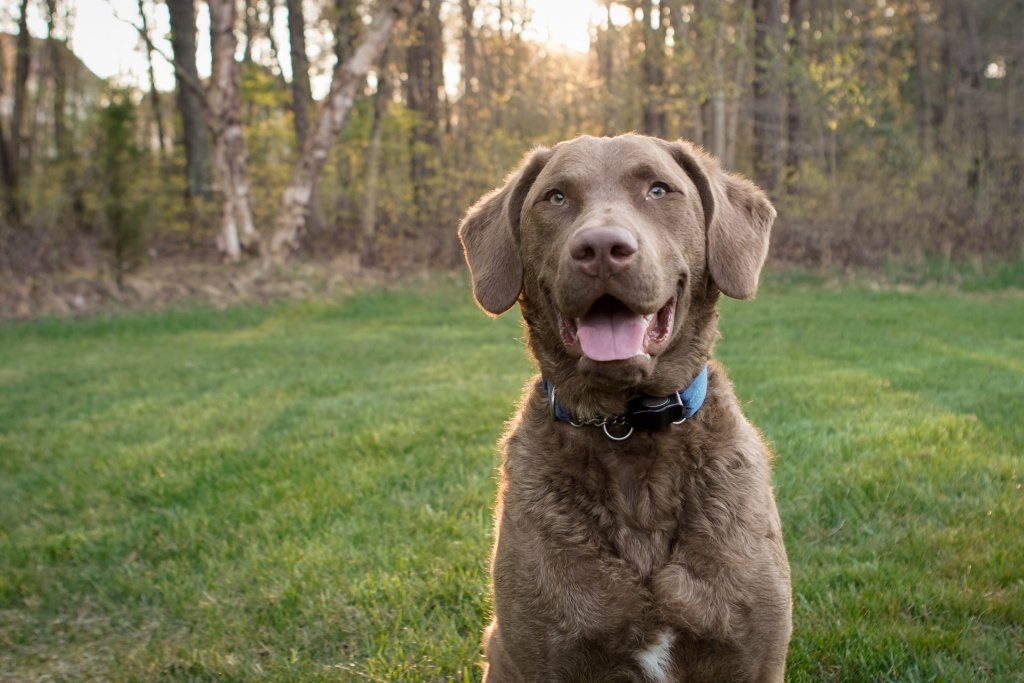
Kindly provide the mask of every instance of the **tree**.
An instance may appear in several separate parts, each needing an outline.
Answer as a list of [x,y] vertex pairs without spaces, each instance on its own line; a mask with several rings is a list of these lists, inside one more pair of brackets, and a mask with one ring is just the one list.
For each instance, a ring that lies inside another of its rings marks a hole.
[[22,0],[20,6],[15,53],[15,77],[10,128],[7,136],[0,128],[0,172],[4,186],[7,217],[16,224],[21,220],[21,199],[20,195],[21,173],[21,146],[26,108],[27,85],[31,55],[30,35],[28,31],[28,0]]
[[789,9],[789,42],[788,71],[786,80],[787,114],[786,168],[790,177],[799,171],[801,160],[801,151],[802,117],[800,95],[801,76],[804,65],[804,11],[803,0],[790,0]]
[[99,147],[100,173],[102,180],[102,206],[107,229],[106,239],[111,250],[116,283],[122,287],[125,273],[140,261],[143,248],[143,216],[145,201],[138,196],[136,184],[140,166],[141,151],[134,141],[134,109],[129,92],[115,92],[100,113],[100,126],[102,134]]
[[255,229],[251,210],[246,146],[242,129],[239,65],[235,58],[237,43],[234,33],[237,6],[233,0],[208,0],[211,17],[211,38],[212,72],[207,98],[207,119],[214,143],[213,162],[215,184],[221,206],[221,229],[218,243],[227,260],[234,262],[241,258],[241,247],[253,253],[259,252],[260,238]]
[[309,76],[309,62],[306,54],[305,23],[301,0],[286,0],[290,46],[290,55],[292,71],[292,102],[293,122],[296,138],[297,148],[301,149],[304,145],[309,127],[309,109],[312,103],[312,97]]
[[208,195],[212,186],[209,163],[209,147],[201,83],[196,63],[196,32],[194,0],[167,0],[171,26],[171,40],[177,85],[177,103],[183,126],[183,141],[186,163],[187,196],[190,200]]
[[753,142],[755,177],[761,186],[771,194],[778,186],[781,175],[782,159],[782,143],[784,139],[783,120],[782,35],[782,15],[781,0],[753,0],[755,24],[754,41],[754,91]]
[[358,246],[362,262],[369,261],[376,230],[378,202],[378,192],[384,119],[387,112],[387,105],[392,93],[392,82],[386,71],[388,51],[386,47],[380,61],[386,68],[378,70],[376,91],[373,98],[372,119],[369,142],[366,153],[366,190],[363,202],[361,220],[361,233]]
[[292,171],[291,179],[284,191],[281,208],[278,213],[269,253],[274,260],[282,260],[293,250],[297,248],[319,177],[327,158],[330,146],[339,132],[344,128],[359,91],[364,85],[367,74],[382,53],[395,22],[408,11],[409,0],[392,0],[382,2],[357,48],[349,59],[335,66],[330,91],[321,107],[315,124]]
[[642,73],[644,88],[644,100],[642,116],[642,129],[645,133],[660,137],[667,136],[667,119],[662,100],[664,84],[665,23],[661,4],[655,5],[652,0],[643,0],[643,42]]
[[415,0],[409,22],[410,38],[406,53],[406,103],[414,117],[411,135],[411,157],[410,176],[413,188],[413,207],[416,218],[414,235],[421,233],[424,226],[436,219],[437,193],[432,181],[437,173],[441,155],[440,116],[440,91],[443,85],[440,10],[441,0]]
[[150,88],[149,93],[155,123],[157,131],[158,146],[161,156],[166,152],[166,146],[164,124],[159,94],[156,84],[152,47],[151,42],[148,38],[149,30],[145,4],[144,0],[138,0],[138,9],[140,17],[142,32],[147,36],[144,40],[148,75]]

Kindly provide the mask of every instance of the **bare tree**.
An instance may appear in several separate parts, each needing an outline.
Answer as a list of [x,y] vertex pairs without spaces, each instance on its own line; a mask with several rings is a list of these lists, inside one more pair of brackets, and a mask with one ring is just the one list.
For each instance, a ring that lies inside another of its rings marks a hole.
[[442,56],[440,14],[440,0],[416,0],[410,15],[409,30],[411,35],[406,52],[406,104],[415,117],[411,133],[411,161],[410,176],[413,187],[413,206],[416,217],[413,237],[422,234],[423,227],[435,218],[437,193],[432,184],[440,158],[440,105],[439,94],[442,84]]
[[369,261],[376,233],[378,201],[378,191],[384,118],[392,91],[391,79],[386,72],[387,64],[387,48],[381,58],[383,69],[378,69],[376,93],[373,98],[373,116],[368,147],[366,153],[366,189],[363,203],[361,220],[362,226],[358,247],[363,261]]
[[790,0],[789,9],[789,67],[786,82],[787,107],[786,105],[787,122],[786,168],[789,174],[798,173],[801,161],[802,123],[800,94],[801,74],[804,67],[804,8],[802,0]]
[[256,20],[257,8],[255,5],[255,0],[243,0],[243,32],[245,39],[245,44],[243,49],[242,64],[250,64],[252,60],[253,50],[253,44],[257,30],[257,18]]
[[6,137],[0,129],[0,170],[5,192],[6,213],[12,222],[17,223],[21,218],[20,184],[21,180],[21,145],[26,107],[27,85],[31,55],[30,35],[28,31],[28,0],[21,0],[15,54],[15,77],[10,128]]
[[[710,95],[711,122],[711,141],[713,154],[719,158],[725,160],[727,152],[726,128],[727,130],[726,113],[725,38],[726,25],[724,21],[718,20],[712,30],[712,87]],[[715,10],[720,12],[721,8]]]
[[665,23],[661,4],[655,6],[652,0],[643,0],[643,42],[642,75],[644,87],[644,100],[642,116],[642,131],[648,134],[663,137],[667,134],[667,119],[662,100],[664,81]]
[[[209,147],[205,117],[205,106],[196,63],[196,32],[194,0],[167,0],[171,25],[171,40],[177,85],[177,102],[183,125],[183,143],[186,162],[187,194],[190,199],[208,195],[212,186],[209,165]],[[148,36],[144,36],[149,47]]]
[[234,262],[240,260],[242,248],[254,253],[259,251],[260,239],[255,229],[251,210],[246,148],[242,128],[239,65],[235,58],[237,43],[234,33],[236,6],[234,0],[208,0],[211,17],[211,38],[212,72],[207,97],[207,119],[214,143],[213,158],[215,186],[221,202],[221,229],[218,245],[228,260]]
[[[153,111],[154,121],[157,129],[158,147],[161,155],[165,153],[166,149],[164,124],[159,93],[156,86],[152,47],[150,40],[144,39],[150,89],[149,94]],[[144,0],[138,0],[138,9],[141,22],[141,29],[148,37],[149,29]]]
[[336,65],[329,94],[320,109],[315,126],[311,131],[293,170],[291,179],[283,194],[281,209],[278,214],[270,246],[270,256],[275,260],[283,260],[299,243],[319,176],[326,161],[331,143],[344,127],[361,88],[365,85],[367,73],[377,61],[384,49],[391,31],[398,19],[409,11],[409,0],[389,0],[381,3],[371,23],[350,59]]
[[782,47],[782,15],[781,0],[753,0],[755,22],[754,55],[754,165],[756,178],[760,185],[770,192],[778,187],[781,173],[783,132],[782,117],[783,108]]
[[302,6],[302,0],[286,0],[290,46],[290,55],[292,71],[292,81],[291,85],[293,122],[298,149],[304,146],[309,127],[309,110],[312,103],[312,97],[309,76],[309,65],[306,51],[305,28],[305,19]]

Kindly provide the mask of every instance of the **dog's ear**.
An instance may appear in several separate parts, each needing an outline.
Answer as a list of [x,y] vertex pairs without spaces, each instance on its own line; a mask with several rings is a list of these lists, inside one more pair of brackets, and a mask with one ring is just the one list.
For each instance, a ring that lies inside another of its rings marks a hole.
[[469,209],[459,228],[459,236],[471,274],[474,296],[478,304],[490,314],[497,315],[506,311],[516,303],[522,289],[523,268],[519,243],[519,226],[522,209],[527,193],[550,156],[550,149],[538,148],[527,154],[518,168],[509,174],[502,186],[485,195]]
[[710,275],[717,287],[728,296],[738,299],[750,299],[756,292],[761,270],[767,256],[770,231],[777,213],[762,191],[754,184],[746,179],[722,170],[717,160],[685,140],[671,144],[673,155],[697,186],[703,206],[707,236],[707,258]]

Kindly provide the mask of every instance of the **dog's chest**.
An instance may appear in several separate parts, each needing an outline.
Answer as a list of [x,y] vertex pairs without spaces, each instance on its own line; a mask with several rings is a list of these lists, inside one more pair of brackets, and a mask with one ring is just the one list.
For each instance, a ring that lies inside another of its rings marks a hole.
[[675,468],[668,467],[656,451],[646,452],[635,457],[623,457],[620,453],[609,450],[598,455],[603,474],[598,496],[603,514],[599,516],[602,532],[614,549],[616,555],[636,570],[641,580],[646,580],[654,570],[668,560],[673,540],[678,533],[679,513],[682,508],[682,483]]

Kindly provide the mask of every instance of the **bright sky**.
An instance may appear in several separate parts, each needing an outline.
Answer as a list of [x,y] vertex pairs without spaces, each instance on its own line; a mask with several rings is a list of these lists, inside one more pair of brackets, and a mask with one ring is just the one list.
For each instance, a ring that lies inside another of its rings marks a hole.
[[[105,78],[116,77],[121,83],[148,87],[148,75],[137,32],[128,22],[138,24],[138,0],[74,0],[74,23],[71,41],[72,49],[94,73]],[[604,19],[604,10],[596,0],[526,0],[533,13],[532,29],[525,37],[544,43],[559,45],[570,50],[582,52],[588,50],[590,27]],[[166,4],[153,2],[152,13],[148,18],[155,45],[169,55],[171,49],[166,37],[170,28]],[[174,85],[172,68],[157,55],[155,65],[158,87],[169,91]],[[39,3],[30,3],[30,31],[37,37],[45,37],[46,25]],[[197,61],[201,75],[208,75],[210,62],[208,39],[199,38]],[[285,16],[281,7],[277,16],[279,49],[285,54],[283,68],[288,69]],[[204,2],[200,4],[198,21],[199,35],[203,36],[208,29],[208,19]],[[4,30],[13,31],[11,13],[3,18]]]

